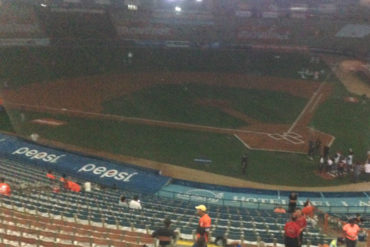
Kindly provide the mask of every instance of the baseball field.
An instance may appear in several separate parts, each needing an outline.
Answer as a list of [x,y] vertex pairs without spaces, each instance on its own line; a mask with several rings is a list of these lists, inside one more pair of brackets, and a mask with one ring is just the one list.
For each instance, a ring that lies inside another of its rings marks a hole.
[[[130,50],[116,49],[94,50],[90,48],[85,50],[27,50],[28,60],[18,60],[15,51],[6,51],[9,58],[7,66],[15,65],[26,69],[21,73],[12,67],[6,76],[13,79],[9,85],[1,90],[12,127],[9,123],[5,114],[1,113],[2,129],[8,131],[13,130],[26,137],[36,133],[42,140],[56,142],[68,148],[79,147],[88,150],[144,159],[148,162],[160,162],[268,184],[303,186],[321,186],[351,183],[352,176],[330,179],[317,175],[318,155],[311,161],[306,154],[309,141],[320,140],[322,146],[330,146],[331,155],[340,150],[345,155],[350,147],[355,151],[355,160],[364,161],[370,144],[370,107],[368,101],[352,102],[345,101],[346,96],[357,97],[347,92],[330,68],[319,56],[306,53],[277,53],[262,51],[238,51],[160,50]],[[241,171],[240,159],[244,153],[248,154],[248,166],[244,175]]]

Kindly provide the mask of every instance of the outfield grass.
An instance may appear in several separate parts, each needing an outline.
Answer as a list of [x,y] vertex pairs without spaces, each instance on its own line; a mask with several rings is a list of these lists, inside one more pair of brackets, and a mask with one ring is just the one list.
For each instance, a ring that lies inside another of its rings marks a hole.
[[300,75],[296,72],[308,67],[314,70],[325,67],[324,63],[310,64],[309,55],[300,53],[296,54],[246,50],[198,50],[176,49],[155,49],[143,48],[129,49],[134,55],[129,64],[127,60],[128,49],[119,47],[99,47],[87,46],[78,48],[74,47],[34,47],[0,48],[0,54],[4,59],[0,60],[0,76],[4,79],[9,81],[9,85],[13,88],[34,82],[51,82],[56,79],[110,73],[118,73],[134,71],[165,71],[210,71],[243,73],[274,76],[300,79]]
[[308,99],[293,96],[286,93],[274,91],[246,89],[194,84],[175,85],[163,84],[151,87],[120,98],[112,100],[103,104],[105,113],[125,116],[145,118],[166,121],[182,122],[220,127],[234,128],[249,125],[244,121],[233,117],[221,111],[218,107],[204,106],[196,104],[196,100],[218,100],[228,102],[231,108],[239,111],[249,117],[263,122],[288,124],[293,122],[303,108]]

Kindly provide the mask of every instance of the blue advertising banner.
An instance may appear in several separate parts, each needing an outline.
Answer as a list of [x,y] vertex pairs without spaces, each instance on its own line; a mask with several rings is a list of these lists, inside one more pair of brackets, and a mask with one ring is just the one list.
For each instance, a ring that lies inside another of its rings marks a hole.
[[51,170],[71,176],[106,186],[119,188],[142,193],[155,193],[164,185],[170,181],[168,177],[158,175],[158,171],[149,169],[135,167],[129,164],[113,163],[115,162],[85,156],[32,143],[18,138],[0,134],[0,156],[32,165],[36,165],[48,170]]
[[[163,187],[157,194],[161,196],[192,201],[207,204],[227,205],[232,206],[253,208],[266,209],[272,209],[279,205],[287,208],[290,191],[268,190],[244,188],[236,188],[216,185],[204,184],[181,180],[173,180],[171,184]],[[324,211],[333,213],[337,212],[356,213],[370,212],[370,191],[365,192],[298,192],[298,206],[302,207],[306,200],[309,199],[313,205]]]

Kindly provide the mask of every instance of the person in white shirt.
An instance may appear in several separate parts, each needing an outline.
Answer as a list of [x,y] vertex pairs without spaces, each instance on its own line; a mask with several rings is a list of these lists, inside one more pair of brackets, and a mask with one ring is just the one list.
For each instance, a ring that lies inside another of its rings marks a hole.
[[349,149],[349,153],[347,157],[346,163],[347,165],[347,172],[352,171],[353,169],[353,157],[354,153],[353,153],[352,149]]
[[131,201],[130,201],[128,205],[129,205],[129,208],[133,209],[137,209],[141,210],[142,208],[141,203],[137,195],[135,195]]
[[364,166],[365,174],[367,178],[366,179],[369,183],[370,179],[370,160],[367,160]]
[[319,170],[320,174],[323,172],[325,164],[325,160],[324,156],[320,156],[319,165]]
[[334,157],[334,164],[337,165],[341,159],[341,153],[339,152],[337,152]]
[[327,163],[327,172],[331,172],[333,169],[333,162],[332,158],[328,158]]

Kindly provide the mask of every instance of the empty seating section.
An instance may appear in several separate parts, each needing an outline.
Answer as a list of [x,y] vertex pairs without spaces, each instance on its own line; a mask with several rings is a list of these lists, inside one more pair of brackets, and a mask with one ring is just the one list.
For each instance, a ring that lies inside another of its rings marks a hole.
[[29,5],[18,6],[10,2],[5,2],[0,9],[0,38],[27,38],[42,37],[44,36],[39,26],[38,21],[33,9],[33,6]]
[[[357,215],[352,213],[344,213],[342,214],[334,214],[333,216],[340,219],[341,220],[345,222],[348,222],[349,219],[357,217]],[[363,222],[361,223],[361,227],[363,228],[370,229],[370,216],[369,214],[367,215],[360,215],[361,219],[362,217]]]
[[[22,234],[15,242],[26,241],[49,244],[54,241],[66,245],[99,245],[108,238],[112,246],[134,246],[140,244],[153,244],[153,239],[148,236],[151,231],[161,226],[164,218],[168,216],[173,222],[173,227],[179,230],[183,239],[191,240],[198,223],[198,217],[195,213],[194,206],[200,203],[184,200],[163,198],[153,195],[139,195],[144,210],[136,211],[118,205],[119,196],[123,192],[111,189],[77,193],[67,192],[53,193],[48,187],[51,183],[40,168],[4,159],[0,162],[0,175],[6,178],[12,185],[13,191],[11,197],[1,196],[0,201],[1,210],[0,229],[0,239],[9,243],[14,242],[13,237],[17,234]],[[263,210],[215,205],[208,204],[209,213],[213,221],[212,229],[212,237],[226,237],[231,240],[244,240],[250,242],[255,242],[259,239],[268,243],[274,242],[283,243],[283,232],[284,224],[288,219],[288,215],[280,214],[276,215],[269,210]],[[305,233],[305,241],[309,240],[314,246],[329,240],[318,230],[309,225]],[[125,195],[129,198],[134,194],[124,191]]]

